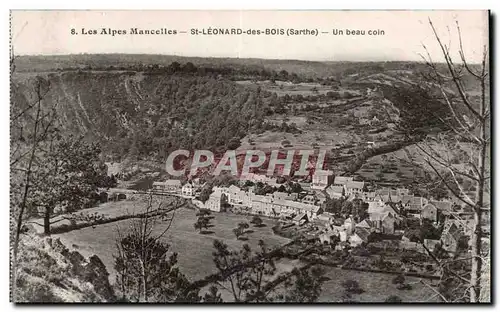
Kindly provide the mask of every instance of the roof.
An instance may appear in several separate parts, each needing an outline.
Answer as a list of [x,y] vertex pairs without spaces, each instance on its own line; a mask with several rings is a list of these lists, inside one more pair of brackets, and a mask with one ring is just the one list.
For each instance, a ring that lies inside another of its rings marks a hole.
[[346,185],[346,188],[350,188],[353,189],[351,188],[362,189],[364,186],[364,182],[354,181],[348,181]]
[[293,221],[298,221],[306,217],[306,214],[304,213],[300,213],[302,214],[298,214],[295,218],[294,216]]
[[392,217],[392,213],[385,211],[387,212],[379,213],[374,213],[370,214],[370,220],[373,221],[382,221],[388,217]]
[[377,196],[378,195],[389,195],[389,189],[387,188],[383,188],[376,191]]
[[315,170],[314,175],[317,176],[328,176],[333,175],[333,172],[329,170]]
[[357,228],[355,232],[362,240],[362,241],[367,242],[370,235],[371,234],[370,230],[363,228]]
[[153,186],[181,186],[181,181],[179,180],[167,180],[163,182],[153,182]]
[[278,205],[292,208],[296,209],[309,211],[312,212],[318,212],[320,208],[319,206],[307,204],[305,203],[295,201],[278,199],[273,201],[274,204]]
[[279,191],[272,193],[272,196],[276,198],[280,198],[284,199],[284,198],[288,197],[288,193],[284,192],[277,192]]
[[435,206],[438,210],[443,211],[451,211],[452,209],[453,204],[452,202],[442,201],[432,201],[431,199],[430,203]]
[[353,181],[353,177],[346,177],[340,176],[336,176],[334,180],[334,184],[340,184],[345,185],[347,182],[352,181]]
[[356,227],[363,228],[368,228],[368,229],[372,227],[372,222],[370,220],[366,219],[364,219],[364,220],[360,222],[357,225],[356,223]]
[[436,209],[437,211],[437,208],[432,204],[430,203],[426,205],[422,208],[422,210],[431,209]]
[[412,201],[413,196],[411,195],[403,195],[402,197],[401,195],[401,200],[402,204],[406,204]]
[[325,190],[328,193],[343,193],[343,188],[342,186],[338,186],[332,185]]
[[411,200],[410,204],[414,205],[418,205],[422,206],[423,204],[423,198],[421,197],[413,197]]
[[324,214],[320,214],[317,218],[318,220],[325,221],[331,221],[329,220],[333,218],[333,217],[329,215]]
[[228,190],[233,193],[237,193],[241,191],[242,190],[238,187],[234,185],[232,185],[228,187]]

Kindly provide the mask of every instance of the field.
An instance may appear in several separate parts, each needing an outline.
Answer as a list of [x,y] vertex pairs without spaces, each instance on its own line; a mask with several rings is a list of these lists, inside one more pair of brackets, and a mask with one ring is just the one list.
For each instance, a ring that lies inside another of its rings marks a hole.
[[[215,267],[212,261],[213,243],[214,239],[221,239],[233,249],[239,249],[244,243],[248,243],[251,247],[256,248],[259,240],[263,239],[268,246],[275,246],[287,243],[288,239],[273,234],[271,229],[275,220],[264,219],[265,227],[257,228],[252,227],[253,233],[247,234],[249,241],[236,240],[233,230],[239,222],[249,222],[252,217],[221,213],[214,213],[215,218],[211,222],[215,226],[209,229],[214,233],[206,234],[200,234],[192,227],[196,220],[195,211],[190,209],[182,208],[175,212],[174,219],[171,227],[163,239],[171,245],[171,250],[178,253],[179,267],[189,277],[195,279],[201,278],[215,271]],[[126,231],[132,221],[127,220],[73,231],[57,236],[69,247],[75,245],[86,257],[94,253],[100,257],[112,275],[114,262],[113,257],[115,253],[115,240],[118,236],[116,231],[118,228],[122,232]],[[123,212],[131,212],[141,207],[134,202],[124,202],[108,203],[101,207],[92,209],[92,211],[98,211],[109,216],[116,216]],[[158,225],[153,233],[159,234],[165,229],[166,223]]]
[[[395,275],[379,273],[365,272],[346,270],[331,267],[325,269],[328,270],[326,275],[330,280],[323,285],[323,290],[318,301],[322,302],[329,301],[336,301],[342,298],[343,291],[342,282],[346,280],[353,280],[357,281],[364,292],[358,295],[353,295],[352,299],[358,302],[383,302],[388,296],[395,295],[399,297],[405,302],[435,302],[436,300],[431,289],[420,283],[421,278],[406,277],[406,283],[411,284],[412,290],[398,290],[392,281]],[[424,281],[428,284],[430,281]]]

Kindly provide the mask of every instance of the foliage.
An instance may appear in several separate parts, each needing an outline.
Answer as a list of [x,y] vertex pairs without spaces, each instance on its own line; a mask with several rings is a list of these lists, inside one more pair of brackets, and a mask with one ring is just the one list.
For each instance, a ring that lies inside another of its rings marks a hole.
[[322,286],[325,280],[324,276],[324,270],[319,267],[313,267],[308,270],[301,270],[297,268],[294,269],[295,277],[295,281],[292,288],[285,296],[285,301],[287,302],[308,303],[317,301],[320,295]]
[[210,210],[206,209],[201,209],[197,212],[196,216],[198,216],[198,218],[194,225],[195,230],[199,230],[201,234],[203,229],[207,229],[211,226],[210,222],[212,217],[209,215],[211,214]]
[[352,295],[353,294],[359,294],[364,292],[364,290],[360,287],[358,282],[354,280],[347,280],[342,282],[342,285],[347,293]]
[[385,300],[385,302],[390,303],[399,303],[403,302],[401,298],[399,296],[395,295],[392,295],[388,297]]
[[72,212],[85,207],[85,205],[92,204],[91,200],[91,196],[96,193],[97,187],[106,175],[105,167],[99,162],[100,148],[94,143],[88,144],[80,137],[72,137],[74,136],[63,137],[56,135],[54,139],[41,156],[44,159],[43,166],[39,166],[33,173],[32,182],[32,191],[28,200],[29,213],[35,214],[39,207],[44,209],[44,228],[45,234],[50,234],[50,219],[57,208],[65,212]]
[[[215,250],[213,254],[216,267],[225,278],[221,281],[221,285],[232,294],[235,302],[240,302],[250,300],[253,302],[267,302],[273,300],[271,293],[273,289],[265,291],[265,285],[275,273],[276,269],[274,261],[270,257],[266,257],[268,250],[265,244],[261,239],[259,242],[259,250],[255,252],[252,251],[249,245],[245,244],[240,251],[233,251],[229,250],[228,246],[219,240],[214,240],[214,246]],[[237,267],[241,269],[233,272],[231,269]],[[250,264],[253,259],[254,263]]]
[[249,224],[245,222],[240,222],[237,227],[238,228],[233,229],[233,233],[234,233],[237,239],[241,239],[241,238],[245,233],[245,231],[249,228]]
[[[169,210],[164,210],[164,213],[153,217],[145,217],[133,222],[128,232],[123,236],[118,229],[117,248],[118,255],[115,255],[116,284],[121,293],[122,301],[137,302],[172,302],[199,301],[197,291],[185,293],[184,289],[189,285],[189,280],[177,269],[177,253],[172,253],[168,256],[170,246],[162,241],[163,235],[168,231],[174,217],[168,215]],[[167,226],[158,234],[153,234],[158,221],[167,221]],[[154,209],[153,200],[151,196],[146,211],[162,211],[161,203]]]
[[255,227],[259,227],[263,225],[263,220],[258,216],[254,216],[251,221],[250,223],[254,224]]
[[216,151],[220,149],[234,149],[240,145],[240,140],[248,133],[256,132],[262,128],[265,115],[269,108],[271,93],[260,89],[248,88],[224,79],[218,79],[211,75],[195,76],[182,70],[169,73],[149,73],[111,72],[104,74],[90,71],[74,72],[66,72],[50,75],[48,79],[52,87],[46,96],[48,102],[56,102],[62,97],[66,99],[60,106],[59,110],[72,118],[72,122],[64,125],[68,133],[85,133],[93,140],[101,145],[106,154],[112,154],[115,159],[152,157],[164,161],[169,153],[180,148],[191,150],[204,148]]
[[218,291],[217,287],[212,285],[211,287],[210,285],[209,291],[205,294],[203,298],[203,302],[210,303],[222,303],[223,301],[220,294]]

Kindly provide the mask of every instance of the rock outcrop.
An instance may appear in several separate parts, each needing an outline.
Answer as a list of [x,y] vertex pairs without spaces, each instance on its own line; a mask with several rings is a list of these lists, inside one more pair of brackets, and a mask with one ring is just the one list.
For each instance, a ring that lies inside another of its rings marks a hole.
[[94,255],[87,259],[77,251],[68,249],[58,238],[43,238],[36,235],[27,235],[21,240],[17,265],[15,269],[15,286],[13,290],[13,302],[110,302],[115,301],[114,291],[109,281],[109,274],[104,264],[98,257]]

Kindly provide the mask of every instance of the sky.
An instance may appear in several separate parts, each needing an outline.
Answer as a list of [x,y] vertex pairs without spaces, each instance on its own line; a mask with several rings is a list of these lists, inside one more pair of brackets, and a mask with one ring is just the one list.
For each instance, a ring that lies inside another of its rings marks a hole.
[[[465,54],[470,62],[475,63],[481,60],[484,45],[488,43],[488,11],[323,11],[11,11],[11,43],[16,55],[41,55],[93,53],[161,54],[185,56],[315,60],[320,61],[422,61],[420,54],[425,54],[424,44],[434,61],[443,61],[440,50],[428,21],[430,18],[444,42],[450,45],[452,56],[457,59],[459,43],[456,26],[457,20],[460,26]],[[317,30],[319,35],[191,35],[191,29],[207,30],[211,28],[235,28],[259,30],[274,29]],[[130,35],[130,29],[136,27],[142,29],[160,29],[177,30],[177,35]],[[108,28],[127,31],[126,35],[82,35],[82,27],[87,31]],[[347,35],[345,30],[365,30],[365,35]],[[368,30],[383,31],[384,35],[369,35]],[[344,35],[333,35],[333,29],[343,30]],[[73,28],[78,35],[70,33]]]

